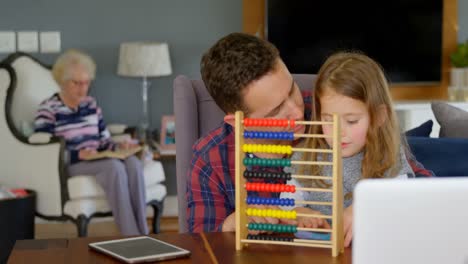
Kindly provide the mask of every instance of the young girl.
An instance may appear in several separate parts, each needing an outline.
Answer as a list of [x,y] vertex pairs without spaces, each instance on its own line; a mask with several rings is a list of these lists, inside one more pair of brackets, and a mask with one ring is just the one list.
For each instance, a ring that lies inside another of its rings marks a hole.
[[[401,140],[399,127],[393,107],[387,82],[383,72],[378,64],[367,56],[358,53],[340,52],[329,57],[319,71],[314,92],[315,100],[315,118],[324,121],[332,121],[333,112],[339,114],[341,121],[341,136],[343,174],[344,217],[345,246],[349,246],[352,239],[352,196],[355,186],[360,179],[375,178],[408,177],[405,175],[413,175],[413,171],[407,161],[405,144]],[[299,200],[324,201],[331,201],[331,193],[313,192],[297,192],[293,194],[287,193],[281,194],[281,198],[291,198]],[[331,175],[331,166],[290,167],[291,173],[314,175]],[[332,181],[292,179],[288,184],[304,187],[329,187]],[[318,227],[329,228],[328,222],[320,219],[303,217],[296,220],[299,227]],[[331,206],[308,206],[295,208],[295,210],[304,213],[320,213],[326,215],[331,215]],[[291,158],[298,160],[323,160],[332,158],[324,154],[295,152]],[[305,146],[309,148],[329,148],[332,144],[331,139],[313,139],[305,140]],[[310,126],[309,132],[316,134],[332,134],[332,129],[331,125]]]

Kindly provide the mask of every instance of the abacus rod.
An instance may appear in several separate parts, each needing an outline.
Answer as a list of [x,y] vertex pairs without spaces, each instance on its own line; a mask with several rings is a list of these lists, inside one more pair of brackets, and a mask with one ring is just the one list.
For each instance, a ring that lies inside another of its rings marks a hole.
[[291,151],[296,152],[306,152],[323,153],[331,153],[334,151],[330,149],[320,149],[304,148],[291,148]]
[[303,228],[297,227],[297,230],[302,231],[320,232],[327,233],[331,233],[332,231],[332,229],[315,228]]
[[[296,229],[299,231],[307,231],[316,232],[327,233],[331,233],[332,231],[332,229],[316,228],[305,228],[297,227]],[[248,224],[245,226],[248,227]]]
[[300,239],[295,239],[292,241],[297,242],[303,243],[316,244],[314,243],[321,244],[330,245],[332,244],[330,240],[316,240]]
[[302,137],[303,138],[332,138],[332,136],[321,134],[293,134],[294,137],[298,138]]
[[331,121],[295,121],[295,124],[298,125],[333,125],[333,122]]
[[296,188],[294,189],[304,191],[317,192],[330,192],[334,191],[332,189],[318,188],[307,188],[301,187],[303,188]]
[[241,242],[246,243],[268,244],[284,245],[301,246],[313,247],[326,248],[331,248],[331,245],[326,244],[312,243],[296,242],[276,241],[255,240],[247,239],[242,239]]
[[[334,123],[331,121],[294,121],[295,125],[331,125]],[[291,120],[288,120],[288,127],[289,125]],[[252,127],[255,125],[250,125],[246,127]],[[243,124],[245,123],[243,119],[241,122]],[[264,125],[259,125],[262,126]]]
[[295,203],[298,204],[303,204],[314,205],[318,205],[331,206],[334,204],[331,202],[327,202],[311,201],[297,201],[296,199]]
[[291,161],[291,164],[300,165],[328,165],[330,166],[334,164],[332,162],[318,161]]
[[298,175],[292,174],[291,176],[292,178],[303,179],[309,179],[313,180],[311,179],[318,180],[330,180],[333,178],[329,176],[323,176],[307,175]]
[[[332,202],[328,202],[312,201],[307,201],[295,200],[295,204],[300,204],[315,205],[332,206]],[[252,204],[254,204],[253,202]]]
[[303,217],[309,217],[325,219],[332,219],[332,216],[328,215],[314,214],[310,214],[296,213],[296,217],[302,216]]

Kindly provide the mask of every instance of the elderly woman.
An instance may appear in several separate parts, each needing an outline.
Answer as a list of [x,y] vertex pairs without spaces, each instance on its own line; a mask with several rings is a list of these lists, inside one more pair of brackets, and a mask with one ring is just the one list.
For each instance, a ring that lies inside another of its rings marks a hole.
[[85,161],[87,157],[101,150],[112,150],[119,147],[128,147],[128,143],[117,145],[113,142],[103,120],[102,112],[95,99],[87,95],[90,83],[95,77],[95,64],[90,56],[75,50],[69,50],[58,58],[52,70],[53,76],[61,88],[60,92],[56,93],[41,103],[35,119],[35,132],[47,132],[65,139],[70,162],[68,168],[70,176],[86,174],[95,176],[97,181],[104,190],[118,226],[123,235],[132,235],[149,234],[146,219],[145,189],[143,174],[143,166],[140,160],[133,155],[124,160],[112,159],[105,159],[90,161]]

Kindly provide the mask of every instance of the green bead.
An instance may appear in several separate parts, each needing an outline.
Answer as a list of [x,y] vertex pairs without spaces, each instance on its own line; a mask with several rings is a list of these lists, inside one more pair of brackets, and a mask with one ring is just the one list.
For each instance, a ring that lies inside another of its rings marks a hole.
[[284,166],[289,166],[287,167],[291,166],[291,160],[287,159],[288,160],[284,160],[286,161],[286,165]]
[[292,226],[292,231],[290,232],[295,233],[297,232],[297,226]]

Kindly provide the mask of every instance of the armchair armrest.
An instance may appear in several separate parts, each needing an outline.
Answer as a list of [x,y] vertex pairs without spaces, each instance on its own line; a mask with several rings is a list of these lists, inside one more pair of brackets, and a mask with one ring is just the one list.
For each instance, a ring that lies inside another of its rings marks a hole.
[[43,132],[37,132],[28,137],[28,142],[32,144],[45,144],[50,143],[53,136],[52,134]]
[[115,135],[124,134],[128,126],[124,124],[112,123],[114,124],[109,124],[108,123],[107,128],[111,134],[111,135]]

